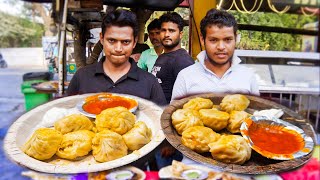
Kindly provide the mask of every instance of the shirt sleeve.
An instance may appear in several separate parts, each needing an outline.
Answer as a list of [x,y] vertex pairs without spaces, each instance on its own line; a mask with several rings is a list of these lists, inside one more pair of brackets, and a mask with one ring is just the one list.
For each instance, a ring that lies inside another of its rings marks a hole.
[[148,70],[146,62],[146,52],[144,52],[146,51],[142,52],[137,64],[138,67],[146,71]]
[[256,96],[260,96],[259,87],[258,83],[256,79],[255,74],[252,75],[251,84],[251,94]]
[[156,79],[155,80],[152,87],[150,100],[155,103],[159,105],[163,106],[168,104],[166,100],[165,96],[160,84],[158,83]]
[[68,96],[73,95],[79,94],[79,87],[78,74],[78,70],[72,78],[68,86],[67,93]]
[[173,88],[172,94],[171,101],[174,100],[179,99],[186,96],[187,94],[187,90],[186,85],[185,78],[183,73],[179,73],[175,82]]
[[176,64],[175,62],[176,66],[173,69],[174,76],[177,77],[178,73],[183,69],[193,64],[194,64],[194,60],[190,57],[187,59],[182,58],[176,59]]

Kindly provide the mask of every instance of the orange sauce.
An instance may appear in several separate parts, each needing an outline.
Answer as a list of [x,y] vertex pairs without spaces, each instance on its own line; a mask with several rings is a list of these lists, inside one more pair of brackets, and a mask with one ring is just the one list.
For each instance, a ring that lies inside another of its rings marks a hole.
[[276,154],[291,154],[296,152],[300,150],[304,147],[304,141],[300,134],[292,130],[284,129],[284,127],[275,125],[271,125],[262,123],[255,123],[253,122],[249,128],[248,133],[251,139],[255,146],[259,147],[261,150]]
[[83,106],[84,111],[85,111],[92,114],[100,114],[101,112],[102,111],[108,108],[111,108],[120,106],[130,109],[136,106],[137,105],[135,101],[125,98],[118,96],[109,96],[107,99],[103,100],[98,99],[98,97],[95,99],[92,98],[91,100],[86,102]]

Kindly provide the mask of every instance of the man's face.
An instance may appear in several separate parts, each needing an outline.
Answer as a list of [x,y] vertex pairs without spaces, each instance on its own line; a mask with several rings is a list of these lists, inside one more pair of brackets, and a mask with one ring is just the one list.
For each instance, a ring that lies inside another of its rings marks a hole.
[[148,31],[149,38],[154,47],[158,47],[162,45],[161,43],[160,34],[160,29],[150,29],[152,30]]
[[128,26],[122,27],[115,26],[111,26],[106,29],[104,36],[103,37],[101,33],[100,35],[100,40],[107,60],[111,62],[114,66],[119,66],[127,62],[132,52],[132,51],[136,44],[136,41],[133,34],[133,30],[132,28]]
[[180,41],[182,37],[182,32],[180,32],[178,25],[172,22],[163,22],[161,25],[161,30],[160,34],[161,40],[162,45],[166,48],[171,49],[179,45]]
[[233,27],[227,27],[223,26],[222,28],[217,27],[219,26],[211,25],[213,26],[208,26],[206,29],[206,36],[205,40],[201,35],[201,40],[205,47],[207,55],[209,59],[208,59],[212,64],[217,65],[222,65],[226,64],[230,61],[231,61],[235,48],[236,42],[236,38],[233,29]]

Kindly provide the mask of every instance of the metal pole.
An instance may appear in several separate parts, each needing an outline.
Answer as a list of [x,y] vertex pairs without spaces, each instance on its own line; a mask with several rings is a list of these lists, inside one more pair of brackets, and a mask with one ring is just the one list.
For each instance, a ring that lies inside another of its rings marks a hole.
[[64,91],[64,67],[63,62],[64,64],[63,57],[64,52],[65,54],[64,48],[65,48],[66,30],[67,9],[68,0],[66,0],[64,1],[63,14],[62,21],[60,27],[60,34],[59,49],[59,53],[58,60],[59,64],[58,69],[59,85],[58,90],[58,95],[61,97],[63,95]]

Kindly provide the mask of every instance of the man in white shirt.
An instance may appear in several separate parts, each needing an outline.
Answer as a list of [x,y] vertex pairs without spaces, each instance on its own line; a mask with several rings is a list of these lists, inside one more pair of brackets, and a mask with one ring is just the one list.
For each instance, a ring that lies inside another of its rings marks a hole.
[[180,99],[187,96],[195,94],[212,92],[217,93],[239,93],[244,94],[259,95],[258,85],[254,73],[249,69],[239,64],[242,61],[237,57],[233,56],[236,44],[237,30],[237,22],[233,16],[225,11],[215,10],[217,9],[211,9],[201,21],[200,25],[201,35],[200,39],[205,48],[206,49],[197,55],[198,62],[180,71],[174,85],[171,100]]

